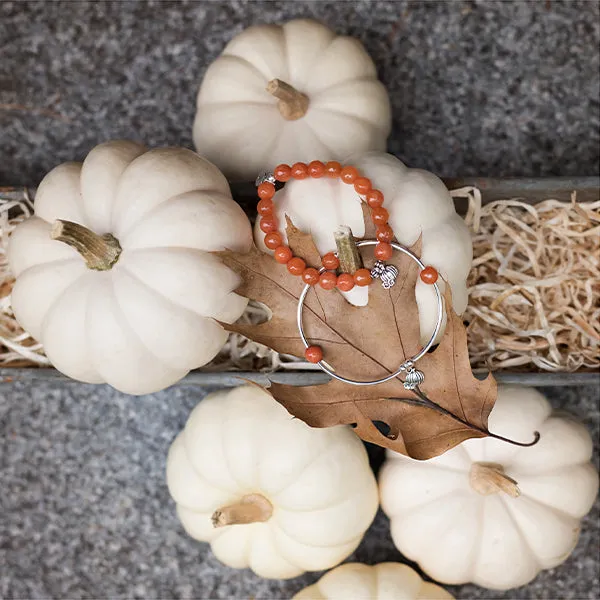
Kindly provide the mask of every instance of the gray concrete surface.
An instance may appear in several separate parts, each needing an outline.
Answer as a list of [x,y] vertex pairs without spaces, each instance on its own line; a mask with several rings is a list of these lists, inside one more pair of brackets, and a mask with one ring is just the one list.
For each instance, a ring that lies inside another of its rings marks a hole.
[[[251,23],[280,21],[297,16],[314,16],[341,32],[359,36],[373,56],[392,97],[395,126],[389,148],[413,166],[428,168],[442,175],[586,175],[599,173],[599,64],[600,14],[598,2],[297,2],[196,2],[178,3],[0,2],[0,184],[37,184],[47,170],[63,160],[81,159],[94,144],[115,137],[132,137],[152,145],[175,144],[190,146],[195,94],[205,67],[216,57],[228,39]],[[312,574],[286,582],[269,581],[219,565],[207,546],[191,541],[180,528],[164,483],[164,457],[169,444],[204,391],[191,388],[175,388],[143,398],[127,397],[105,386],[40,383],[0,385],[0,598],[288,598],[320,575]],[[450,589],[459,598],[521,598],[576,599],[600,597],[600,506],[586,518],[579,546],[564,565],[544,573],[526,588],[502,594],[471,586]],[[545,390],[557,407],[567,408],[585,421],[599,444],[599,387]],[[380,514],[352,559],[370,563],[402,559],[391,543],[387,519]]]
[[[165,453],[193,407],[206,391],[181,387],[139,398],[124,395],[105,386],[54,383],[46,385],[6,384],[0,385],[0,470],[2,481],[0,497],[0,597],[8,599],[95,598],[286,599],[321,576],[317,572],[287,581],[265,581],[249,571],[226,568],[215,559],[207,544],[199,544],[186,535],[179,524],[164,481]],[[600,502],[584,521],[582,536],[575,552],[564,565],[540,575],[531,585],[503,594],[472,586],[448,588],[461,599],[593,599],[600,597],[598,562]],[[600,423],[597,387],[545,390],[556,408],[565,409],[583,419],[598,442]],[[391,542],[388,519],[380,513],[352,559],[370,564],[403,559]],[[382,452],[372,452],[373,463],[380,462]],[[598,443],[594,462],[598,467]]]
[[[555,0],[524,2],[405,2],[241,2],[146,3],[134,2],[0,2],[0,105],[0,182],[7,184],[36,184],[48,169],[62,161],[82,158],[96,143],[117,137],[136,138],[152,145],[190,145],[196,93],[204,71],[230,38],[252,23],[282,21],[298,16],[318,18],[338,31],[361,38],[374,59],[392,98],[394,118],[390,149],[413,166],[423,167],[445,176],[480,175],[592,175],[598,172],[600,130],[599,107],[599,6],[597,1],[560,2]],[[7,110],[6,105],[18,105],[21,109]],[[40,115],[39,108],[54,112]]]

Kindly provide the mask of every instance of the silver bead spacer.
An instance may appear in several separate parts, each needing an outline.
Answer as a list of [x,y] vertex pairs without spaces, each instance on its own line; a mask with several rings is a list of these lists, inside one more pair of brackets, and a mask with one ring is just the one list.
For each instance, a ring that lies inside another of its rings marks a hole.
[[386,264],[385,262],[378,260],[376,262],[371,270],[371,275],[373,279],[380,279],[384,289],[390,289],[396,282],[399,272],[395,266]]
[[424,382],[425,377],[423,372],[412,367],[408,371],[405,380],[403,384],[405,389],[410,390],[414,390],[418,386]]
[[273,184],[277,183],[273,173],[268,171],[262,171],[257,177],[255,181],[255,186],[257,187],[261,184],[265,182],[268,182]]

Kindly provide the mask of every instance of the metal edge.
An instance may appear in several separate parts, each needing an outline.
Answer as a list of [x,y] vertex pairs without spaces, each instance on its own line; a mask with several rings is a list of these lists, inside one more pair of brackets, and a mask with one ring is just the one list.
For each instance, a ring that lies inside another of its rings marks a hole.
[[[579,177],[525,177],[503,178],[470,177],[450,178],[441,178],[448,189],[456,189],[468,186],[475,186],[481,190],[483,204],[503,199],[521,198],[526,202],[532,203],[551,198],[566,202],[570,201],[572,192],[576,190],[578,201],[585,202],[594,201],[600,199],[600,176],[583,176]],[[255,213],[256,189],[252,182],[231,181],[230,184],[233,196],[249,213]],[[454,204],[461,204],[460,199],[456,199]]]
[[482,193],[482,200],[484,204],[499,200],[519,197],[526,201],[536,202],[550,198],[562,201],[569,202],[573,191],[577,191],[577,201],[584,202],[598,200],[600,196],[600,177],[592,176],[584,177],[558,177],[536,178],[525,177],[509,178],[490,178],[478,177],[448,178],[443,180],[448,189],[456,189],[467,186],[476,186]]
[[[450,190],[473,185],[482,191],[482,203],[486,204],[497,200],[508,199],[517,197],[528,203],[535,203],[550,198],[566,202],[570,201],[572,192],[576,190],[578,202],[588,202],[598,200],[600,196],[600,177],[596,176],[562,177],[521,177],[499,178],[475,177],[441,178],[444,183]],[[229,183],[233,197],[251,218],[255,216],[256,196],[256,188],[253,182],[239,181],[230,181]],[[0,186],[0,194],[9,199],[19,197],[25,187]],[[464,203],[462,199],[456,197],[454,201],[460,213]],[[33,199],[35,193],[35,188],[29,186],[28,191]]]
[[[555,193],[562,197],[558,199],[570,200],[570,193],[575,190],[584,194],[594,194],[596,199],[600,190],[600,176],[562,176],[540,177],[489,177],[473,176],[471,177],[441,177],[444,184],[450,189],[455,189],[467,186],[475,186],[481,190],[485,198],[500,196],[505,199],[520,195],[527,196],[537,196]],[[241,198],[250,197],[254,200],[256,199],[256,187],[252,181],[229,181],[232,194]],[[36,190],[35,186],[0,186],[0,194],[4,195],[9,198],[20,197],[24,189],[27,189],[33,198]]]
[[[267,387],[271,382],[294,386],[308,386],[324,384],[331,380],[328,375],[320,371],[281,371],[268,373],[260,372],[235,371],[217,372],[193,371],[175,385],[207,387],[236,387],[250,381]],[[539,373],[497,372],[493,376],[499,383],[508,384],[516,384],[531,387],[557,386],[561,387],[574,386],[600,385],[600,372],[566,373]],[[0,383],[47,381],[57,381],[79,383],[56,370],[51,368],[0,368]],[[478,372],[474,376],[482,378],[488,374]]]

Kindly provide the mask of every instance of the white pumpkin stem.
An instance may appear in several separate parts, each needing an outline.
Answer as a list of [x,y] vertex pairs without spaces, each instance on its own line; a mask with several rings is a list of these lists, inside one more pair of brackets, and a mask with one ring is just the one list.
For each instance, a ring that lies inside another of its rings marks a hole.
[[505,474],[503,466],[495,463],[491,463],[477,462],[472,465],[470,472],[470,484],[473,489],[480,494],[485,496],[503,492],[511,497],[515,498],[519,496],[520,492],[517,481]]
[[215,528],[222,527],[228,525],[256,523],[257,522],[264,522],[270,519],[274,508],[267,498],[260,494],[249,494],[242,497],[238,503],[226,506],[216,510],[212,516],[212,523]]
[[267,84],[266,91],[275,97],[279,99],[278,106],[280,112],[284,119],[289,120],[296,120],[301,118],[306,114],[309,104],[309,100],[308,96],[297,90],[292,86],[285,82],[278,79],[273,79]]
[[77,250],[85,261],[88,268],[101,271],[109,270],[117,262],[122,250],[118,240],[110,234],[99,235],[82,225],[64,220],[55,220],[50,235],[52,239],[63,242]]
[[363,262],[354,238],[351,228],[347,226],[339,226],[334,232],[334,238],[336,243],[339,262],[340,262],[340,272],[347,273],[353,274],[359,269],[363,267]]

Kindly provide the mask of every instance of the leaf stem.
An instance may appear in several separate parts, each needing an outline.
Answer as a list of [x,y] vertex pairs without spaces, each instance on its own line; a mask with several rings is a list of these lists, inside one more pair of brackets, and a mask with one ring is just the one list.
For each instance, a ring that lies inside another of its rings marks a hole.
[[419,400],[404,398],[390,398],[393,400],[404,402],[408,404],[429,408],[441,414],[445,415],[473,430],[479,431],[485,435],[520,447],[530,447],[538,443],[541,434],[537,431],[534,432],[534,440],[530,442],[521,442],[493,433],[486,429],[477,426],[463,419],[429,399],[417,386],[413,391],[419,398]]

